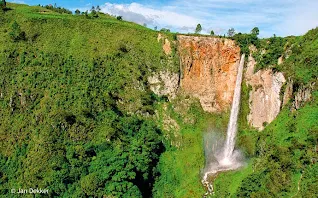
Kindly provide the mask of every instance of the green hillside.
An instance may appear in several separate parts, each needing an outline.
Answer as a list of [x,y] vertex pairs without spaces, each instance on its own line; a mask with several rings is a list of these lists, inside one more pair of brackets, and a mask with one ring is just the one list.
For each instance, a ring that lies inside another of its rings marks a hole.
[[[41,7],[7,3],[7,9],[0,13],[0,197],[15,197],[11,189],[38,188],[49,189],[48,197],[201,197],[205,193],[205,189],[201,184],[201,171],[204,165],[203,134],[212,127],[224,132],[230,115],[226,113],[214,116],[203,111],[198,101],[186,96],[179,95],[173,100],[154,94],[150,89],[148,77],[160,71],[169,71],[179,73],[179,58],[176,50],[175,33],[160,33],[171,41],[172,53],[167,56],[162,49],[163,39],[158,41],[158,32],[130,22],[120,20],[106,14],[99,13],[98,17],[91,15],[75,15],[60,13]],[[248,164],[245,169],[221,174],[215,181],[216,197],[314,197],[317,193],[317,146],[318,130],[317,125],[318,115],[317,90],[313,94],[313,99],[297,111],[291,111],[291,104],[285,107],[275,121],[267,126],[262,133],[249,128],[244,120],[248,112],[247,107],[248,87],[243,87],[243,93],[238,144],[248,157]],[[271,62],[271,53],[278,52],[282,53],[291,46],[292,54],[282,65],[271,65],[275,70],[282,71],[289,77],[293,78],[299,87],[317,81],[318,55],[318,28],[303,36],[284,40],[284,47],[276,49],[279,41],[274,40],[270,46],[265,39],[259,45],[267,48],[268,54],[257,54],[260,62]],[[265,64],[259,64],[258,68],[266,68]]]
[[10,188],[49,188],[51,196],[77,197],[105,195],[119,197],[136,197],[149,194],[157,173],[156,166],[160,155],[165,149],[162,143],[162,132],[155,123],[153,117],[156,104],[162,100],[150,92],[146,79],[151,73],[161,69],[172,70],[173,57],[164,56],[161,43],[157,42],[158,33],[132,23],[121,21],[109,16],[100,14],[98,18],[55,13],[42,7],[30,7],[25,5],[7,4],[10,9],[0,14],[0,71],[1,75],[0,124],[0,161],[1,165],[0,194],[11,196]]

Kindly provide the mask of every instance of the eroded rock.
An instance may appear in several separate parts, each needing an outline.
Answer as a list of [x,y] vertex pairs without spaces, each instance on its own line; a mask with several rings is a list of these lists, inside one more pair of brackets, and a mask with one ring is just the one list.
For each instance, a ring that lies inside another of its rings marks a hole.
[[164,52],[166,55],[170,55],[172,52],[170,41],[167,39],[165,39],[163,47]]
[[295,97],[293,103],[293,107],[296,111],[297,110],[306,102],[310,100],[311,100],[313,87],[314,87],[315,83],[313,83],[307,86],[304,86],[300,87],[296,93],[295,92]]
[[176,95],[178,90],[179,84],[179,74],[175,73],[172,73],[168,71],[161,71],[161,72],[151,75],[153,76],[148,77],[148,82],[150,86],[150,89],[156,94],[160,96],[168,96],[169,99],[171,99],[175,98]]
[[233,98],[238,67],[240,59],[240,49],[233,40],[211,37],[200,37],[179,35],[178,40],[179,44],[178,49],[180,57],[181,71],[182,72],[181,87],[184,92],[193,96],[199,99],[203,109],[208,112],[221,112],[228,109],[231,105]]
[[164,52],[166,55],[170,55],[172,52],[171,44],[169,40],[166,38],[165,37],[165,36],[160,33],[159,32],[157,39],[158,43],[159,42],[163,39],[164,39],[164,43],[162,47]]
[[286,81],[284,75],[280,72],[276,73],[269,69],[265,70],[261,70],[254,74],[253,72],[256,63],[253,57],[249,55],[247,67],[245,75],[246,83],[252,87],[252,89],[249,94],[249,102],[250,112],[247,118],[250,125],[260,130],[262,130],[266,124],[271,123],[276,117],[280,111],[281,107],[280,93],[283,85]]

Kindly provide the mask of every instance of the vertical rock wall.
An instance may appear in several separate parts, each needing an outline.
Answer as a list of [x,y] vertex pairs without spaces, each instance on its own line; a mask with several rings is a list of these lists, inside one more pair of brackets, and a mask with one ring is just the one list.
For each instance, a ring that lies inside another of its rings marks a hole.
[[[178,35],[178,51],[180,59],[180,64],[181,80],[178,74],[168,74],[163,72],[148,79],[154,93],[161,95],[166,95],[170,98],[174,98],[178,88],[183,92],[199,99],[204,110],[208,112],[220,112],[229,110],[232,103],[236,80],[238,66],[240,59],[240,49],[233,40],[228,39],[211,37]],[[296,93],[294,98],[293,82],[290,79],[282,91],[282,87],[287,82],[282,72],[274,72],[272,69],[260,70],[254,73],[256,62],[254,58],[250,55],[247,61],[247,67],[245,68],[244,83],[252,87],[249,96],[249,104],[250,112],[247,118],[250,125],[255,128],[261,130],[275,119],[279,113],[283,105],[286,105],[292,98],[294,108],[297,109],[303,101],[307,101],[310,96],[310,89],[301,89]],[[258,49],[253,47],[249,49],[253,52]],[[163,47],[168,46],[168,42],[165,42]],[[281,64],[282,60],[278,62]]]
[[236,43],[229,39],[216,38],[212,37],[206,37],[186,36],[180,35],[178,38],[178,48],[182,73],[181,77],[181,87],[184,92],[198,98],[204,110],[208,112],[221,112],[228,109],[232,103],[238,66],[240,59],[240,48],[234,44]]
[[281,89],[286,81],[284,75],[280,72],[274,73],[271,69],[261,70],[257,71],[259,72],[254,73],[256,62],[252,56],[249,56],[245,76],[246,84],[251,86],[252,88],[249,95],[249,102],[250,112],[247,118],[250,125],[260,130],[262,130],[266,124],[271,123],[276,117],[280,111],[282,103],[280,97]]

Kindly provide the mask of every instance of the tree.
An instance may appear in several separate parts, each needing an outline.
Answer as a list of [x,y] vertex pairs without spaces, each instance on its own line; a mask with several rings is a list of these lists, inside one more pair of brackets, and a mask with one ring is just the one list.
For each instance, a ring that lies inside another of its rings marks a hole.
[[91,13],[93,16],[94,17],[98,17],[97,12],[94,10],[92,10]]
[[170,29],[164,28],[163,28],[159,31],[164,32],[170,32]]
[[259,34],[259,28],[258,27],[254,27],[251,31],[251,34],[258,36]]
[[158,27],[156,26],[155,25],[154,30],[157,31]]
[[96,10],[98,12],[102,11],[101,10],[99,5],[97,5]]
[[122,21],[122,19],[123,21],[122,16],[118,16],[116,17],[118,21],[119,20]]
[[196,26],[195,33],[197,34],[201,32],[202,31],[202,27],[201,24],[199,24]]
[[229,29],[227,35],[228,33],[228,37],[233,37],[235,34],[235,29],[233,28],[231,28]]
[[3,9],[7,8],[6,7],[6,1],[5,0],[1,0],[0,3],[0,7]]
[[80,10],[77,9],[75,12],[76,15],[79,15],[81,13]]
[[96,10],[94,6],[92,6],[91,11],[92,16],[94,17],[98,17],[97,11]]
[[145,23],[142,25],[145,27],[147,27],[147,24]]
[[216,34],[213,32],[215,31],[211,30],[210,35],[212,35],[212,36]]
[[259,173],[252,173],[254,174],[250,174],[249,176],[242,180],[242,182],[238,190],[237,196],[240,197],[251,197],[251,194],[258,192],[262,190],[262,179],[265,177],[262,177],[263,175]]

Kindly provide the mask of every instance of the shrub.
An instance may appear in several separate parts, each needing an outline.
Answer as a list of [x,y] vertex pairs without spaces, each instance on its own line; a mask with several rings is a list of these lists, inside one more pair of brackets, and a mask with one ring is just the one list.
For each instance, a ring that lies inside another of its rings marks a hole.
[[6,7],[6,1],[5,0],[1,0],[0,3],[0,7],[3,9],[7,8]]
[[10,32],[10,36],[12,40],[16,42],[17,41],[23,40],[22,41],[26,40],[26,34],[23,30],[22,32],[21,29],[18,23],[15,21],[12,25],[12,31]]

